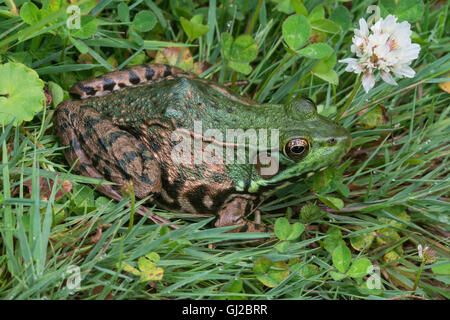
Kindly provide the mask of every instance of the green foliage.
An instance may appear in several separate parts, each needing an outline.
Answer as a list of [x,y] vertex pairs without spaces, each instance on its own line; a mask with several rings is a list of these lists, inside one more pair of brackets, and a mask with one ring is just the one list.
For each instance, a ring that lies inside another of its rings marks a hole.
[[334,53],[333,49],[328,45],[323,43],[316,43],[308,46],[298,51],[298,53],[308,58],[315,59],[319,59],[326,58],[330,56]]
[[362,233],[358,235],[351,237],[350,240],[351,246],[356,250],[360,251],[365,248],[369,248],[373,241],[375,237],[373,233],[369,232],[367,233]]
[[401,22],[405,20],[411,22],[415,22],[419,20],[422,16],[424,12],[425,6],[422,0],[400,0],[396,1],[392,0],[381,0],[380,5],[382,16],[386,16],[388,14],[392,14],[398,17]]
[[118,15],[119,19],[123,22],[129,22],[130,20],[130,12],[129,8],[125,2],[120,2],[117,7]]
[[155,252],[151,252],[143,256],[138,259],[137,266],[139,268],[136,268],[131,265],[124,262],[122,264],[118,264],[118,268],[123,270],[127,272],[140,277],[140,281],[143,282],[153,281],[162,279],[164,274],[164,270],[156,265],[160,259],[160,256]]
[[345,273],[350,265],[351,261],[351,253],[347,246],[343,245],[340,245],[334,249],[332,256],[333,265],[342,273]]
[[245,74],[249,74],[252,69],[249,63],[257,57],[258,51],[257,43],[251,36],[247,35],[242,35],[234,39],[231,35],[227,33],[222,33],[222,51],[224,58],[228,63],[229,67],[238,72]]
[[283,38],[289,47],[293,50],[297,50],[302,47],[304,43],[308,40],[311,32],[311,28],[309,23],[307,19],[302,15],[297,14],[289,17],[284,21],[283,26]]
[[45,100],[45,96],[43,92],[43,83],[36,72],[22,64],[18,63],[7,63],[0,66],[0,73],[2,80],[0,83],[0,125],[5,126],[14,120],[14,125],[19,125],[24,121],[28,121],[32,119],[35,113],[42,109]]
[[301,208],[300,213],[300,219],[303,223],[308,224],[315,222],[326,215],[318,206],[310,202],[308,202]]
[[96,33],[98,25],[97,19],[95,17],[88,15],[81,17],[80,29],[75,29],[71,31],[71,35],[76,38],[85,39],[89,38]]
[[326,234],[327,236],[324,240],[320,242],[321,246],[323,246],[329,253],[333,253],[336,248],[340,246],[345,246],[346,244],[343,238],[341,231],[337,228],[334,227],[329,229]]
[[[339,81],[337,72],[333,68],[336,63],[336,56],[332,47],[324,42],[316,42],[326,40],[326,33],[336,34],[345,28],[346,23],[350,23],[349,15],[345,8],[335,13],[334,18],[340,23],[345,25],[342,27],[331,20],[325,18],[325,12],[323,6],[319,5],[313,9],[307,18],[304,11],[299,14],[292,15],[285,20],[282,28],[283,38],[289,48],[305,58],[314,59],[320,59],[313,67],[311,74],[327,82],[337,85]],[[310,42],[307,46],[303,46],[308,42]]]
[[[56,104],[69,97],[68,90],[74,83],[134,64],[154,62],[161,54],[170,52],[170,63],[182,65],[205,78],[231,84],[234,90],[258,102],[284,104],[296,97],[307,96],[314,100],[321,115],[333,118],[343,109],[355,84],[355,75],[344,71],[345,66],[339,60],[350,56],[353,32],[360,18],[368,19],[367,7],[375,2],[310,2],[298,0],[252,1],[85,1],[81,3],[81,29],[70,29],[66,26],[68,1],[14,1],[17,11],[7,1],[0,9],[0,85],[17,94],[18,102],[6,108],[25,117],[15,125],[1,115],[0,211],[0,298],[7,299],[319,299],[388,299],[410,294],[421,263],[416,248],[419,243],[435,249],[437,260],[423,268],[415,294],[428,299],[448,299],[448,239],[444,236],[448,226],[448,171],[449,119],[448,94],[445,90],[450,68],[448,6],[444,0],[430,3],[414,0],[380,1],[381,15],[394,14],[411,24],[413,41],[422,46],[419,58],[410,66],[417,72],[414,78],[396,79],[398,87],[380,83],[367,94],[359,90],[338,123],[351,131],[353,146],[342,162],[279,190],[261,205],[263,223],[274,227],[275,234],[257,235],[229,232],[231,227],[213,228],[211,219],[185,213],[167,212],[144,203],[150,211],[171,221],[177,228],[156,225],[145,216],[141,200],[136,199],[135,223],[130,232],[131,200],[114,201],[97,192],[100,180],[76,175],[67,164],[53,132],[52,118]],[[75,264],[82,270],[81,288],[74,292],[67,287],[67,269]],[[366,274],[372,265],[380,268],[379,288],[368,288],[376,274]],[[70,181],[74,189],[58,197],[59,180]],[[44,98],[43,84],[53,103],[42,109]],[[12,64],[22,64],[13,76],[4,72]],[[0,91],[0,110],[5,110],[5,92]],[[160,259],[148,254],[158,252]]]
[[340,199],[335,197],[327,196],[322,196],[319,194],[317,194],[318,199],[322,202],[329,207],[334,209],[337,210],[341,210],[344,206],[344,202]]
[[156,24],[156,18],[154,14],[150,11],[149,10],[145,10],[137,13],[133,20],[132,25],[137,31],[143,32],[147,32],[153,29]]
[[192,17],[190,21],[183,17],[180,18],[180,21],[185,32],[191,41],[196,39],[207,33],[209,30],[209,26],[207,25],[202,25],[203,15],[199,14]]
[[369,259],[365,258],[359,258],[351,263],[351,257],[352,257],[350,249],[346,245],[342,244],[335,248],[332,254],[332,259],[334,267],[339,271],[330,271],[330,274],[334,280],[339,281],[343,279],[348,276],[349,277],[359,279],[368,274],[372,264]]
[[49,88],[52,99],[52,104],[54,107],[58,106],[59,103],[63,101],[64,97],[64,92],[62,88],[56,83],[52,81],[49,81],[48,84],[48,88]]
[[34,3],[30,2],[26,2],[20,9],[20,16],[24,22],[30,25],[39,21],[41,17],[41,13],[37,6]]
[[275,247],[279,252],[284,252],[289,245],[289,241],[292,241],[298,238],[303,232],[305,228],[301,223],[297,222],[291,225],[287,218],[279,218],[275,221],[274,230],[275,234],[278,239],[281,240]]
[[291,226],[286,218],[280,218],[276,220],[275,225],[275,235],[281,240],[294,240],[300,236],[300,235],[304,230],[304,226],[301,224],[297,222],[292,225]]
[[336,23],[341,27],[343,31],[346,31],[350,29],[351,25],[351,16],[347,8],[341,5],[340,5],[333,10],[330,16],[330,19]]
[[289,276],[290,271],[289,270],[289,266],[284,262],[272,262],[269,258],[263,257],[255,261],[253,268],[254,273],[256,274],[256,278],[266,286],[272,288],[276,286]]

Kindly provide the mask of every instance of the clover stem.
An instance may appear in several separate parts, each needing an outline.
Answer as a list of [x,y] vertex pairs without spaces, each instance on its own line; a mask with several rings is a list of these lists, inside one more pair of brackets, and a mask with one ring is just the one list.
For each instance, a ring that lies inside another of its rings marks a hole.
[[412,291],[413,293],[414,294],[418,286],[418,285],[422,271],[426,263],[426,259],[423,259],[418,271],[416,277],[413,289]]
[[350,95],[345,105],[341,109],[341,110],[337,116],[336,115],[335,122],[336,122],[340,119],[347,110],[357,93],[362,84],[361,77],[359,74],[356,81],[358,83],[354,86],[353,90]]

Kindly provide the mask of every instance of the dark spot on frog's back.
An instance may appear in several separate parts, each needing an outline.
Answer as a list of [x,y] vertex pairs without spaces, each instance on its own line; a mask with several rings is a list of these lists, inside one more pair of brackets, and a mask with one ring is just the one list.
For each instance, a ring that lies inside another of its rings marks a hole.
[[76,151],[82,150],[81,149],[81,147],[78,142],[76,138],[72,138],[71,143],[72,148]]
[[76,86],[82,91],[86,94],[89,95],[95,95],[96,91],[93,87],[85,86],[81,83],[78,83]]
[[138,157],[138,154],[136,152],[132,151],[130,152],[125,152],[123,153],[124,159],[124,161],[129,162],[127,163],[131,162]]
[[65,107],[63,108],[58,108],[56,109],[56,113],[62,112],[60,111],[62,110],[67,118],[68,116],[69,118],[70,113],[68,109]]
[[151,149],[156,152],[160,151],[161,150],[161,146],[157,143],[153,141],[150,141],[149,146],[150,144]]
[[225,202],[228,197],[232,194],[234,190],[231,188],[229,188],[221,191],[214,196],[213,200],[214,204],[213,203],[213,208],[220,208]]
[[106,151],[108,149],[110,145],[109,145],[104,137],[99,138],[97,139],[97,143],[98,145],[103,147]]
[[[169,177],[168,169],[166,164],[165,163],[161,163],[160,167],[161,171],[161,177],[162,187],[168,194],[171,198],[176,199],[178,198],[181,189],[186,179],[185,178],[181,172],[179,172],[177,176],[173,181],[171,184],[168,179]],[[169,168],[169,170],[173,170],[173,168]]]
[[114,80],[109,78],[105,78],[104,80],[103,78],[103,90],[108,91],[112,91],[114,88],[115,84],[116,84]]
[[130,83],[134,84],[138,84],[140,81],[139,77],[134,72],[130,70],[128,71],[129,73],[129,79]]
[[151,184],[154,183],[148,175],[149,174],[145,173],[139,176],[138,177],[140,181],[147,184]]
[[155,73],[153,69],[149,67],[146,67],[145,70],[145,78],[148,80],[152,79]]
[[65,130],[70,127],[68,122],[62,122],[59,124],[59,128],[62,130]]
[[119,138],[123,136],[127,136],[127,134],[125,132],[121,131],[115,131],[109,135],[109,142],[111,145],[115,143]]
[[86,117],[85,120],[86,125],[91,128],[95,127],[100,121],[101,123],[101,119],[97,118],[90,117]]
[[74,126],[74,122],[77,117],[76,113],[72,113],[70,116],[70,121],[72,125],[73,126]]
[[112,177],[111,173],[112,173],[111,169],[107,166],[104,166],[103,168],[103,172],[104,178],[108,181],[112,181]]
[[166,65],[165,64],[165,68],[164,75],[162,76],[166,77],[172,74],[172,68],[170,66]]
[[211,210],[211,208],[208,208],[204,205],[203,200],[208,190],[207,186],[203,185],[200,185],[187,192],[186,195],[189,200],[190,204],[195,208],[196,212],[203,213],[209,213]]

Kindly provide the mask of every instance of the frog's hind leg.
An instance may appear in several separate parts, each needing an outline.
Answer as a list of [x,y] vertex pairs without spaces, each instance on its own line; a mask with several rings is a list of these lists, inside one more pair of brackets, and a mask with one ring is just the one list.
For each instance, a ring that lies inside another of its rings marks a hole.
[[134,187],[136,198],[144,198],[160,191],[161,186],[160,175],[160,168],[156,161],[147,150],[146,146],[133,135],[117,126],[111,121],[89,106],[83,105],[83,101],[72,101],[68,100],[59,105],[54,116],[54,121],[56,132],[60,139],[61,144],[65,146],[71,146],[63,151],[69,164],[75,163],[74,170],[85,176],[98,178],[113,182],[118,185],[111,185],[101,184],[97,190],[117,200],[122,200],[120,188],[124,185],[132,183]]
[[82,99],[83,99],[95,96],[103,96],[126,87],[133,87],[145,85],[149,85],[167,79],[178,77],[192,78],[194,75],[176,67],[162,64],[146,64],[142,65],[138,65],[111,72],[90,80],[81,81],[74,85],[70,90],[72,94]]
[[247,220],[246,217],[250,212],[252,208],[251,203],[253,202],[245,195],[237,195],[232,197],[227,200],[219,211],[215,222],[215,226],[218,227],[230,226],[234,225],[241,226],[231,231],[233,232],[266,232],[270,231],[267,226],[256,222]]

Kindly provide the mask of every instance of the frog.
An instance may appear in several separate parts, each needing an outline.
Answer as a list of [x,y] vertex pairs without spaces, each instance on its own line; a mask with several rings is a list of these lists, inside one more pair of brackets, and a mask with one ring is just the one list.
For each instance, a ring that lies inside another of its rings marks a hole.
[[[261,222],[261,204],[278,190],[292,183],[299,183],[319,171],[338,163],[351,147],[351,136],[347,130],[333,121],[319,114],[315,104],[310,98],[298,97],[284,104],[261,103],[239,95],[229,88],[215,81],[202,78],[176,67],[162,64],[144,64],[113,71],[96,78],[78,82],[69,90],[73,97],[60,103],[55,111],[53,119],[54,127],[66,160],[77,174],[112,182],[98,185],[97,190],[115,200],[123,200],[122,187],[132,185],[136,197],[165,210],[176,212],[213,215],[215,227],[233,227],[231,232],[270,232],[270,227]],[[238,150],[251,151],[239,161],[200,161],[195,157],[188,157],[198,151],[204,151],[212,146],[219,150],[225,148],[235,155]],[[265,138],[271,142],[265,145],[246,138],[236,142],[239,138],[224,141],[217,137],[232,130],[242,133],[253,132],[263,132],[269,128],[271,133]],[[182,137],[197,141],[197,146],[185,152],[183,162],[178,159]],[[216,130],[216,136],[205,134],[208,129]],[[203,130],[197,130],[200,123]]]

